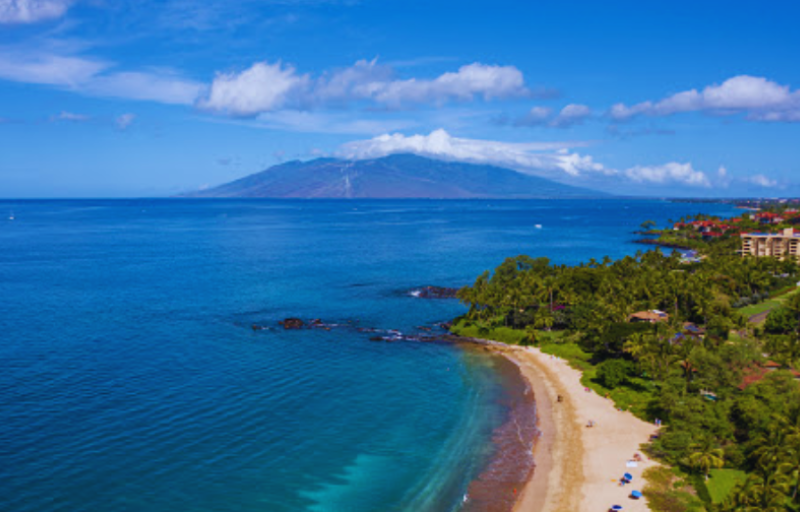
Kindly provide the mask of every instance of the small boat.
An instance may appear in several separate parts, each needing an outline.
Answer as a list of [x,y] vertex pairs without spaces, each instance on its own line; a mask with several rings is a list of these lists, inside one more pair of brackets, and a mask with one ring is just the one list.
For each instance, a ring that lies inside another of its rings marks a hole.
[[9,217],[9,221],[11,221],[15,220],[15,217],[13,212],[14,211],[10,212]]

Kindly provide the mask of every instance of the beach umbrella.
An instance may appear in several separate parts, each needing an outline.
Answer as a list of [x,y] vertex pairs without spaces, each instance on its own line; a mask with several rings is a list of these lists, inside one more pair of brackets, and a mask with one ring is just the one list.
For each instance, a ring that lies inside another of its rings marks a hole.
[[623,510],[623,507],[620,505],[613,505],[610,509],[616,511]]
[[627,480],[629,480],[629,481],[633,479],[633,477],[630,473],[626,473],[622,476]]
[[639,491],[635,490],[631,492],[631,497],[635,499],[638,499],[642,497],[642,493]]

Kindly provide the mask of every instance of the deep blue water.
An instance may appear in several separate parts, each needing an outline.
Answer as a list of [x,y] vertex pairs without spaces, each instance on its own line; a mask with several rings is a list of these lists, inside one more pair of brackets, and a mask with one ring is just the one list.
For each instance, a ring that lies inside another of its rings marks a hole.
[[509,256],[526,253],[568,263],[636,252],[631,232],[645,219],[661,222],[688,213],[732,213],[728,206],[674,204],[657,201],[291,201],[87,200],[79,201],[0,201],[0,362],[0,511],[326,511],[456,511],[469,482],[492,455],[491,434],[504,420],[503,384],[494,359],[448,345],[413,342],[379,343],[353,328],[293,331],[250,329],[253,324],[277,327],[276,321],[291,316],[408,332],[461,314],[458,302],[416,299],[405,292],[421,284],[461,286]]

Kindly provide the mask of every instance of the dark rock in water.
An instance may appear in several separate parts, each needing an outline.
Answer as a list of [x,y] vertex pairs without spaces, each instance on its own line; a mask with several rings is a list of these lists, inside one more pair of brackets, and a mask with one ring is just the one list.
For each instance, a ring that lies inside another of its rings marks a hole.
[[432,330],[431,327],[423,326],[418,326],[417,329],[423,331],[429,332]]
[[284,329],[299,329],[303,327],[305,323],[301,319],[295,318],[288,318],[278,323],[283,325]]
[[379,336],[374,336],[369,338],[370,341],[384,341],[384,338]]
[[440,324],[440,327],[445,330],[449,332],[453,325],[452,321],[448,321]]
[[418,298],[435,299],[454,299],[459,289],[446,287],[432,286],[425,286],[411,292],[412,295]]
[[309,324],[312,326],[319,326],[323,325],[323,323],[321,319],[314,319],[309,322]]

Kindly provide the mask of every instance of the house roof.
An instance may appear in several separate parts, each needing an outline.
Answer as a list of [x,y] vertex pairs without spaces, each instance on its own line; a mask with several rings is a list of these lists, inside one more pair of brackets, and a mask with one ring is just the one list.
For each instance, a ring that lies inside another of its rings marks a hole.
[[655,310],[650,310],[646,311],[642,311],[634,313],[629,316],[629,321],[634,319],[652,322],[664,321],[668,319],[669,315],[663,311]]
[[741,390],[743,390],[749,386],[763,379],[769,370],[765,368],[758,367],[754,367],[744,373],[742,381],[738,387]]

